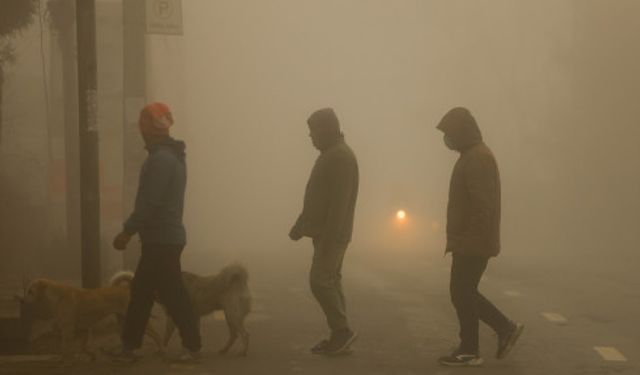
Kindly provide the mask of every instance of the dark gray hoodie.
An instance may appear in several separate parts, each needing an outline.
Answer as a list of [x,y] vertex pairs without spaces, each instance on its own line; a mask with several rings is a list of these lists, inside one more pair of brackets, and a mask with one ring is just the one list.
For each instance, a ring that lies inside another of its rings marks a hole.
[[339,122],[332,109],[326,108],[314,113],[308,120],[309,126],[320,126],[322,136],[315,145],[322,151],[315,163],[308,181],[305,192],[303,209],[294,227],[294,231],[311,238],[322,241],[328,244],[349,243],[352,237],[354,217],[359,185],[359,173],[357,159],[350,147],[345,143],[344,138],[339,129]]
[[185,146],[184,142],[169,138],[164,141],[147,147],[149,154],[141,169],[134,211],[124,225],[124,230],[130,234],[139,233],[141,240],[144,244],[177,245],[186,245],[186,233],[183,223],[183,210],[186,180]]

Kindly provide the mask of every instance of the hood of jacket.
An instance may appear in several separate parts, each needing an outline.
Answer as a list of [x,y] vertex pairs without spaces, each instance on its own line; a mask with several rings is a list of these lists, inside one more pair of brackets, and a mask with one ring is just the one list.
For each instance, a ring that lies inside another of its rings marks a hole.
[[445,114],[437,126],[437,128],[450,138],[453,148],[457,151],[462,152],[483,141],[481,133],[476,121],[468,109],[461,107],[456,107]]
[[331,148],[340,142],[344,138],[340,130],[340,123],[333,109],[328,107],[319,110],[315,112],[308,118],[307,122],[312,134],[312,139],[315,147],[322,152],[323,152]]

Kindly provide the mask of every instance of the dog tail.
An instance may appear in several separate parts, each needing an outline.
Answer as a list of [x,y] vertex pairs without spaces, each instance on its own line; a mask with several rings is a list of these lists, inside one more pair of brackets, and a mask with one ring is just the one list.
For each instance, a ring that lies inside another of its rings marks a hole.
[[218,276],[218,278],[223,286],[224,284],[225,289],[229,288],[233,286],[237,286],[243,288],[247,287],[249,275],[247,269],[243,264],[238,263],[234,263],[224,267]]
[[134,273],[130,271],[117,271],[111,278],[109,282],[110,287],[111,286],[123,286],[130,287],[134,277]]
[[253,302],[252,295],[248,283],[249,276],[247,268],[242,264],[236,262],[225,267],[218,275],[218,279],[219,285],[222,285],[225,290],[230,292],[237,297],[238,305],[237,303],[238,313],[243,317],[250,313]]

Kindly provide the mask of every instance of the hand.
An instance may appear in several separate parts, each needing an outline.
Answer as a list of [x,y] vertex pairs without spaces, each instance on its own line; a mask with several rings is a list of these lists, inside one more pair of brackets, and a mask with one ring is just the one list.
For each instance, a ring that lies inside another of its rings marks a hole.
[[289,238],[294,241],[296,241],[300,240],[303,236],[301,232],[297,226],[293,226],[289,234]]
[[113,247],[117,250],[121,251],[125,250],[127,245],[131,238],[131,235],[123,231],[116,236],[113,242]]

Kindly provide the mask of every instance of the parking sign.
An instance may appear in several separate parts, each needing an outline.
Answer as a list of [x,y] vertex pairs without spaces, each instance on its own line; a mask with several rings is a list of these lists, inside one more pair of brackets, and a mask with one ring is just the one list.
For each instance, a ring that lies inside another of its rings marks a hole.
[[146,32],[150,34],[183,35],[182,13],[181,0],[146,0]]

